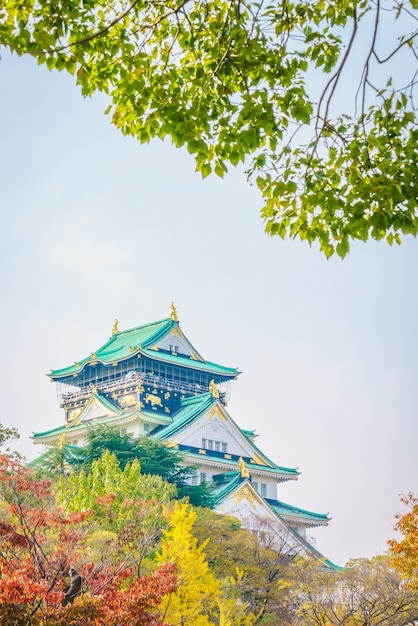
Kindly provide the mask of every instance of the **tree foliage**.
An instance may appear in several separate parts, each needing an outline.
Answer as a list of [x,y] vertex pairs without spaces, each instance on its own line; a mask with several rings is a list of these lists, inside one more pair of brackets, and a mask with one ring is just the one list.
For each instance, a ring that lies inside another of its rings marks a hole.
[[344,569],[334,570],[321,567],[320,563],[304,559],[294,563],[292,568],[287,571],[289,576],[282,584],[282,606],[287,609],[287,622],[295,626],[329,626],[334,623],[343,626],[399,626],[417,617],[418,601],[417,594],[401,585],[399,575],[391,566],[387,554],[369,559],[357,559],[350,561]]
[[[94,562],[88,558],[92,536],[101,528],[102,518],[93,509],[70,510],[57,506],[55,490],[49,481],[37,479],[32,471],[10,456],[0,455],[0,495],[1,499],[0,532],[0,623],[16,626],[45,626],[54,624],[91,626],[99,624],[113,626],[124,624],[147,626],[162,626],[155,613],[163,596],[176,588],[175,566],[162,563],[160,568],[144,576],[139,575],[136,567],[138,556],[130,547],[131,536],[122,529],[112,542],[120,545],[120,550],[103,549]],[[84,580],[82,595],[66,606],[62,604],[69,567],[76,564]],[[112,501],[115,493],[107,492],[102,499]],[[136,514],[144,515],[144,508]],[[129,523],[124,528],[129,531]]]
[[418,591],[418,498],[411,493],[401,497],[401,502],[407,507],[407,511],[403,515],[396,515],[397,521],[395,528],[403,537],[400,541],[393,539],[389,541],[390,551],[393,557],[392,561],[394,566],[400,573],[408,586]]
[[209,626],[214,623],[220,626],[252,626],[256,620],[256,616],[248,610],[246,604],[233,595],[225,593],[220,580],[211,569],[207,560],[204,548],[212,541],[212,537],[207,537],[204,542],[199,545],[193,529],[198,514],[186,503],[176,503],[171,514],[169,527],[165,530],[158,558],[162,563],[173,562],[177,565],[177,589],[165,598],[161,604],[162,620],[174,626],[181,624],[193,624],[193,626]]
[[[5,453],[9,455],[11,454],[11,448],[7,445],[20,438],[20,435],[17,429],[10,427],[5,427],[0,421],[0,449],[5,447],[6,445],[9,447],[5,448]],[[16,453],[13,454],[16,456]]]
[[222,177],[230,165],[246,164],[248,175],[259,186],[264,202],[261,212],[268,234],[317,241],[325,254],[347,255],[351,240],[384,239],[399,243],[403,234],[416,234],[418,227],[416,170],[418,135],[414,98],[417,52],[417,4],[415,0],[299,0],[278,2],[259,0],[70,0],[19,2],[5,0],[0,8],[0,42],[18,54],[30,54],[50,69],[64,70],[75,75],[84,96],[100,91],[110,95],[112,123],[124,133],[146,143],[155,137],[170,137],[176,146],[186,146],[203,177],[213,172]]
[[216,607],[216,599],[219,593],[219,583],[209,569],[202,547],[197,547],[197,541],[193,535],[192,528],[196,515],[186,503],[175,505],[170,518],[170,525],[164,532],[159,555],[161,562],[172,562],[176,564],[178,575],[178,589],[166,598],[161,607],[162,619],[170,624],[193,624],[197,626],[209,626]]
[[[127,464],[131,464],[135,460],[139,461],[142,474],[159,476],[165,481],[175,486],[177,497],[182,498],[187,497],[193,506],[209,506],[211,502],[210,490],[206,482],[195,486],[190,483],[191,479],[196,473],[196,468],[185,464],[184,455],[177,449],[170,447],[159,441],[146,436],[139,438],[115,428],[98,425],[88,431],[86,447],[79,449],[77,454],[64,452],[66,462],[76,468],[81,467],[86,473],[90,472],[94,463],[101,458],[106,451],[113,453],[123,469]],[[51,460],[60,459],[64,453],[57,450]],[[50,471],[55,471],[55,467],[49,467]]]
[[[233,597],[238,598],[247,605],[248,612],[260,617],[266,612],[277,610],[279,603],[279,581],[286,573],[291,561],[290,556],[276,547],[269,546],[269,534],[266,526],[260,520],[260,536],[264,537],[262,543],[250,530],[241,528],[239,521],[234,517],[219,515],[208,509],[200,509],[197,514],[197,518],[193,530],[199,544],[203,546],[204,552],[212,572],[222,581],[224,594]],[[210,537],[209,543],[205,540]]]

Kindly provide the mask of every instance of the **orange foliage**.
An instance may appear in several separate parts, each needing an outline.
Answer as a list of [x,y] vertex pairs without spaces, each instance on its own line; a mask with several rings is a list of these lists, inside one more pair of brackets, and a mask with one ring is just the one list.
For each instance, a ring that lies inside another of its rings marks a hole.
[[[92,511],[69,513],[56,506],[53,490],[49,481],[36,480],[32,471],[6,455],[0,455],[0,498],[9,505],[0,519],[0,623],[18,626],[45,626],[53,625],[114,626],[118,625],[135,626],[163,626],[154,613],[164,595],[176,590],[176,570],[174,564],[163,564],[157,572],[139,577],[135,566],[128,562],[103,561],[98,565],[87,561],[85,555],[86,540],[92,528],[97,529]],[[82,594],[64,608],[62,604],[70,565],[76,564],[79,572],[83,577]],[[103,497],[104,503],[111,502],[113,495]]]
[[401,502],[407,506],[407,512],[402,515],[396,515],[397,522],[395,528],[403,537],[399,542],[393,539],[388,542],[392,558],[393,565],[399,572],[411,588],[418,590],[418,499],[411,492],[401,498]]

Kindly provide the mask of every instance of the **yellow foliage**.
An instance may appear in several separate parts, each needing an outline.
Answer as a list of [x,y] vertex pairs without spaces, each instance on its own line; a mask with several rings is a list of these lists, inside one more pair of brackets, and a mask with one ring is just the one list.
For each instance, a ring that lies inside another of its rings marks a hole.
[[165,532],[157,559],[160,563],[173,562],[177,564],[178,582],[178,590],[164,599],[160,607],[162,621],[173,626],[179,624],[193,624],[193,626],[208,626],[212,623],[209,618],[217,611],[217,602],[220,592],[220,584],[210,571],[203,551],[204,545],[197,547],[197,541],[192,532],[193,525],[197,515],[187,503],[176,503],[172,510],[169,527]]

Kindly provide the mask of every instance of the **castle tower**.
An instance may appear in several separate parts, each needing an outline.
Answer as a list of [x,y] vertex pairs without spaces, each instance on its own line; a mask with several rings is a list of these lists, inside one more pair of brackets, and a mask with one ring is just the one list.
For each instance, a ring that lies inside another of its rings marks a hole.
[[84,446],[89,427],[97,423],[109,425],[136,436],[150,436],[182,451],[186,466],[195,465],[197,469],[196,482],[207,482],[211,486],[214,510],[222,514],[236,515],[243,525],[275,545],[279,551],[310,554],[324,559],[307,540],[307,529],[328,524],[328,516],[289,505],[278,499],[277,491],[281,484],[299,478],[297,469],[279,466],[268,458],[255,444],[256,432],[241,429],[226,410],[231,383],[240,373],[237,368],[227,367],[205,360],[188,339],[180,327],[176,310],[172,303],[169,317],[152,323],[127,330],[119,330],[119,321],[115,321],[110,339],[89,356],[65,368],[51,371],[49,378],[56,383],[60,405],[64,412],[64,424],[49,431],[34,433],[32,441],[49,446],[57,444],[64,435],[67,445]]

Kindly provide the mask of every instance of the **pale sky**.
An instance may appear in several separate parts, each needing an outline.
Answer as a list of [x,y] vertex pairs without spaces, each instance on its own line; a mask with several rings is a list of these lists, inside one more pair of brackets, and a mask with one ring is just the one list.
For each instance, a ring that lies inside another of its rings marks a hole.
[[0,422],[18,428],[22,436],[18,447],[29,459],[41,452],[29,439],[31,433],[57,427],[64,421],[53,386],[44,374],[82,359],[108,340],[116,316],[122,329],[168,317],[171,300],[175,301],[182,329],[204,358],[228,366],[239,366],[243,373],[233,385],[228,411],[241,428],[257,429],[257,444],[275,463],[302,471],[299,481],[278,486],[280,500],[312,511],[331,514],[330,526],[313,531],[318,550],[341,566],[351,557],[368,557],[385,551],[387,540],[393,536],[394,515],[401,510],[399,493],[417,489],[418,301],[418,244],[411,236],[392,250],[386,243],[355,244],[347,259],[326,259],[317,250],[299,242],[266,237],[258,212],[262,203],[256,188],[249,186],[242,172],[233,169],[224,181],[214,178],[202,181],[189,154],[159,141],[144,146],[118,133],[104,114],[106,99],[83,100],[72,77],[38,68],[32,60],[14,58],[3,52],[0,63],[1,278],[1,369]]

